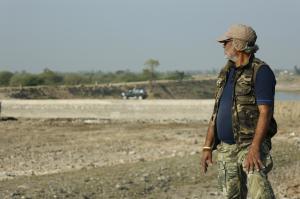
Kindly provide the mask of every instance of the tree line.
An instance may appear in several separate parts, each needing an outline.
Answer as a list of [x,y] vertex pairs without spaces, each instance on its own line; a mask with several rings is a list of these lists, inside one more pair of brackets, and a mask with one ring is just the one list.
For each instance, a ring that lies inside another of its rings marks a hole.
[[93,84],[112,83],[131,82],[144,81],[163,80],[161,79],[170,80],[176,80],[191,79],[191,75],[186,74],[182,71],[164,72],[157,72],[146,68],[141,72],[132,72],[128,70],[120,70],[113,72],[104,72],[100,71],[94,72],[56,72],[49,69],[45,69],[40,73],[31,73],[24,71],[20,72],[0,71],[0,86],[4,87],[7,86],[29,86],[52,85],[76,85]]

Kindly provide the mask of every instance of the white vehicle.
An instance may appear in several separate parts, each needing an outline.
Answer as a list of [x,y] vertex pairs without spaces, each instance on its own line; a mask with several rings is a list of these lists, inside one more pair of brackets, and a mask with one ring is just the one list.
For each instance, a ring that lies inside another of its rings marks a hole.
[[139,99],[141,100],[146,98],[147,97],[147,93],[145,89],[141,88],[136,88],[129,90],[125,92],[122,92],[121,94],[123,98],[123,99],[127,99],[132,98]]

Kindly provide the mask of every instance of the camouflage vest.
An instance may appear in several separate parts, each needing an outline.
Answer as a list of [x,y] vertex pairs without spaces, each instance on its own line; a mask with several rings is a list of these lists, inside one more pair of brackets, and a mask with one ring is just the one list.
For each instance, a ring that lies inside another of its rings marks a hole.
[[[258,72],[259,67],[266,64],[262,61],[254,57],[252,57],[249,62],[249,64],[241,68],[237,68],[234,80],[233,102],[232,111],[232,125],[234,136],[235,142],[240,146],[247,146],[251,144],[253,139],[259,115],[258,104],[257,106],[254,90],[254,86],[257,70]],[[214,125],[215,140],[213,148],[216,148],[220,141],[217,138],[216,118],[219,106],[219,102],[226,82],[227,74],[230,68],[230,67],[235,64],[230,60],[221,71],[217,79],[217,82],[215,96],[215,102],[213,114],[211,120],[213,121]],[[265,140],[271,149],[271,138],[276,134],[277,130],[277,124],[272,113],[272,117],[269,126],[267,134]]]

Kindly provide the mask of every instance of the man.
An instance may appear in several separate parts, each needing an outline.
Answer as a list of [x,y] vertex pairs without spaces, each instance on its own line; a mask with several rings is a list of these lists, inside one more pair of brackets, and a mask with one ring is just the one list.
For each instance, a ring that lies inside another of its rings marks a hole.
[[275,198],[271,185],[267,178],[267,174],[271,169],[273,165],[272,159],[270,155],[271,145],[271,138],[277,131],[277,125],[273,115],[275,86],[276,82],[274,74],[268,65],[254,56],[259,47],[255,44],[257,37],[255,31],[249,26],[240,24],[231,26],[227,32],[217,41],[223,44],[225,57],[229,60],[218,76],[216,89],[214,110],[210,120],[206,138],[203,150],[201,163],[205,174],[209,164],[212,164],[212,151],[217,148],[218,180],[218,186],[225,198],[247,198],[247,194],[253,199],[266,199]]

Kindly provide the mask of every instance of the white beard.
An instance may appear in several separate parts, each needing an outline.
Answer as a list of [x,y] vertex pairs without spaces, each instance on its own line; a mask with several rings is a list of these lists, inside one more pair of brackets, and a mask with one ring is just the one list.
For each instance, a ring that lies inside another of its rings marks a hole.
[[229,56],[225,54],[224,58],[232,61],[235,62],[237,61],[237,56]]

